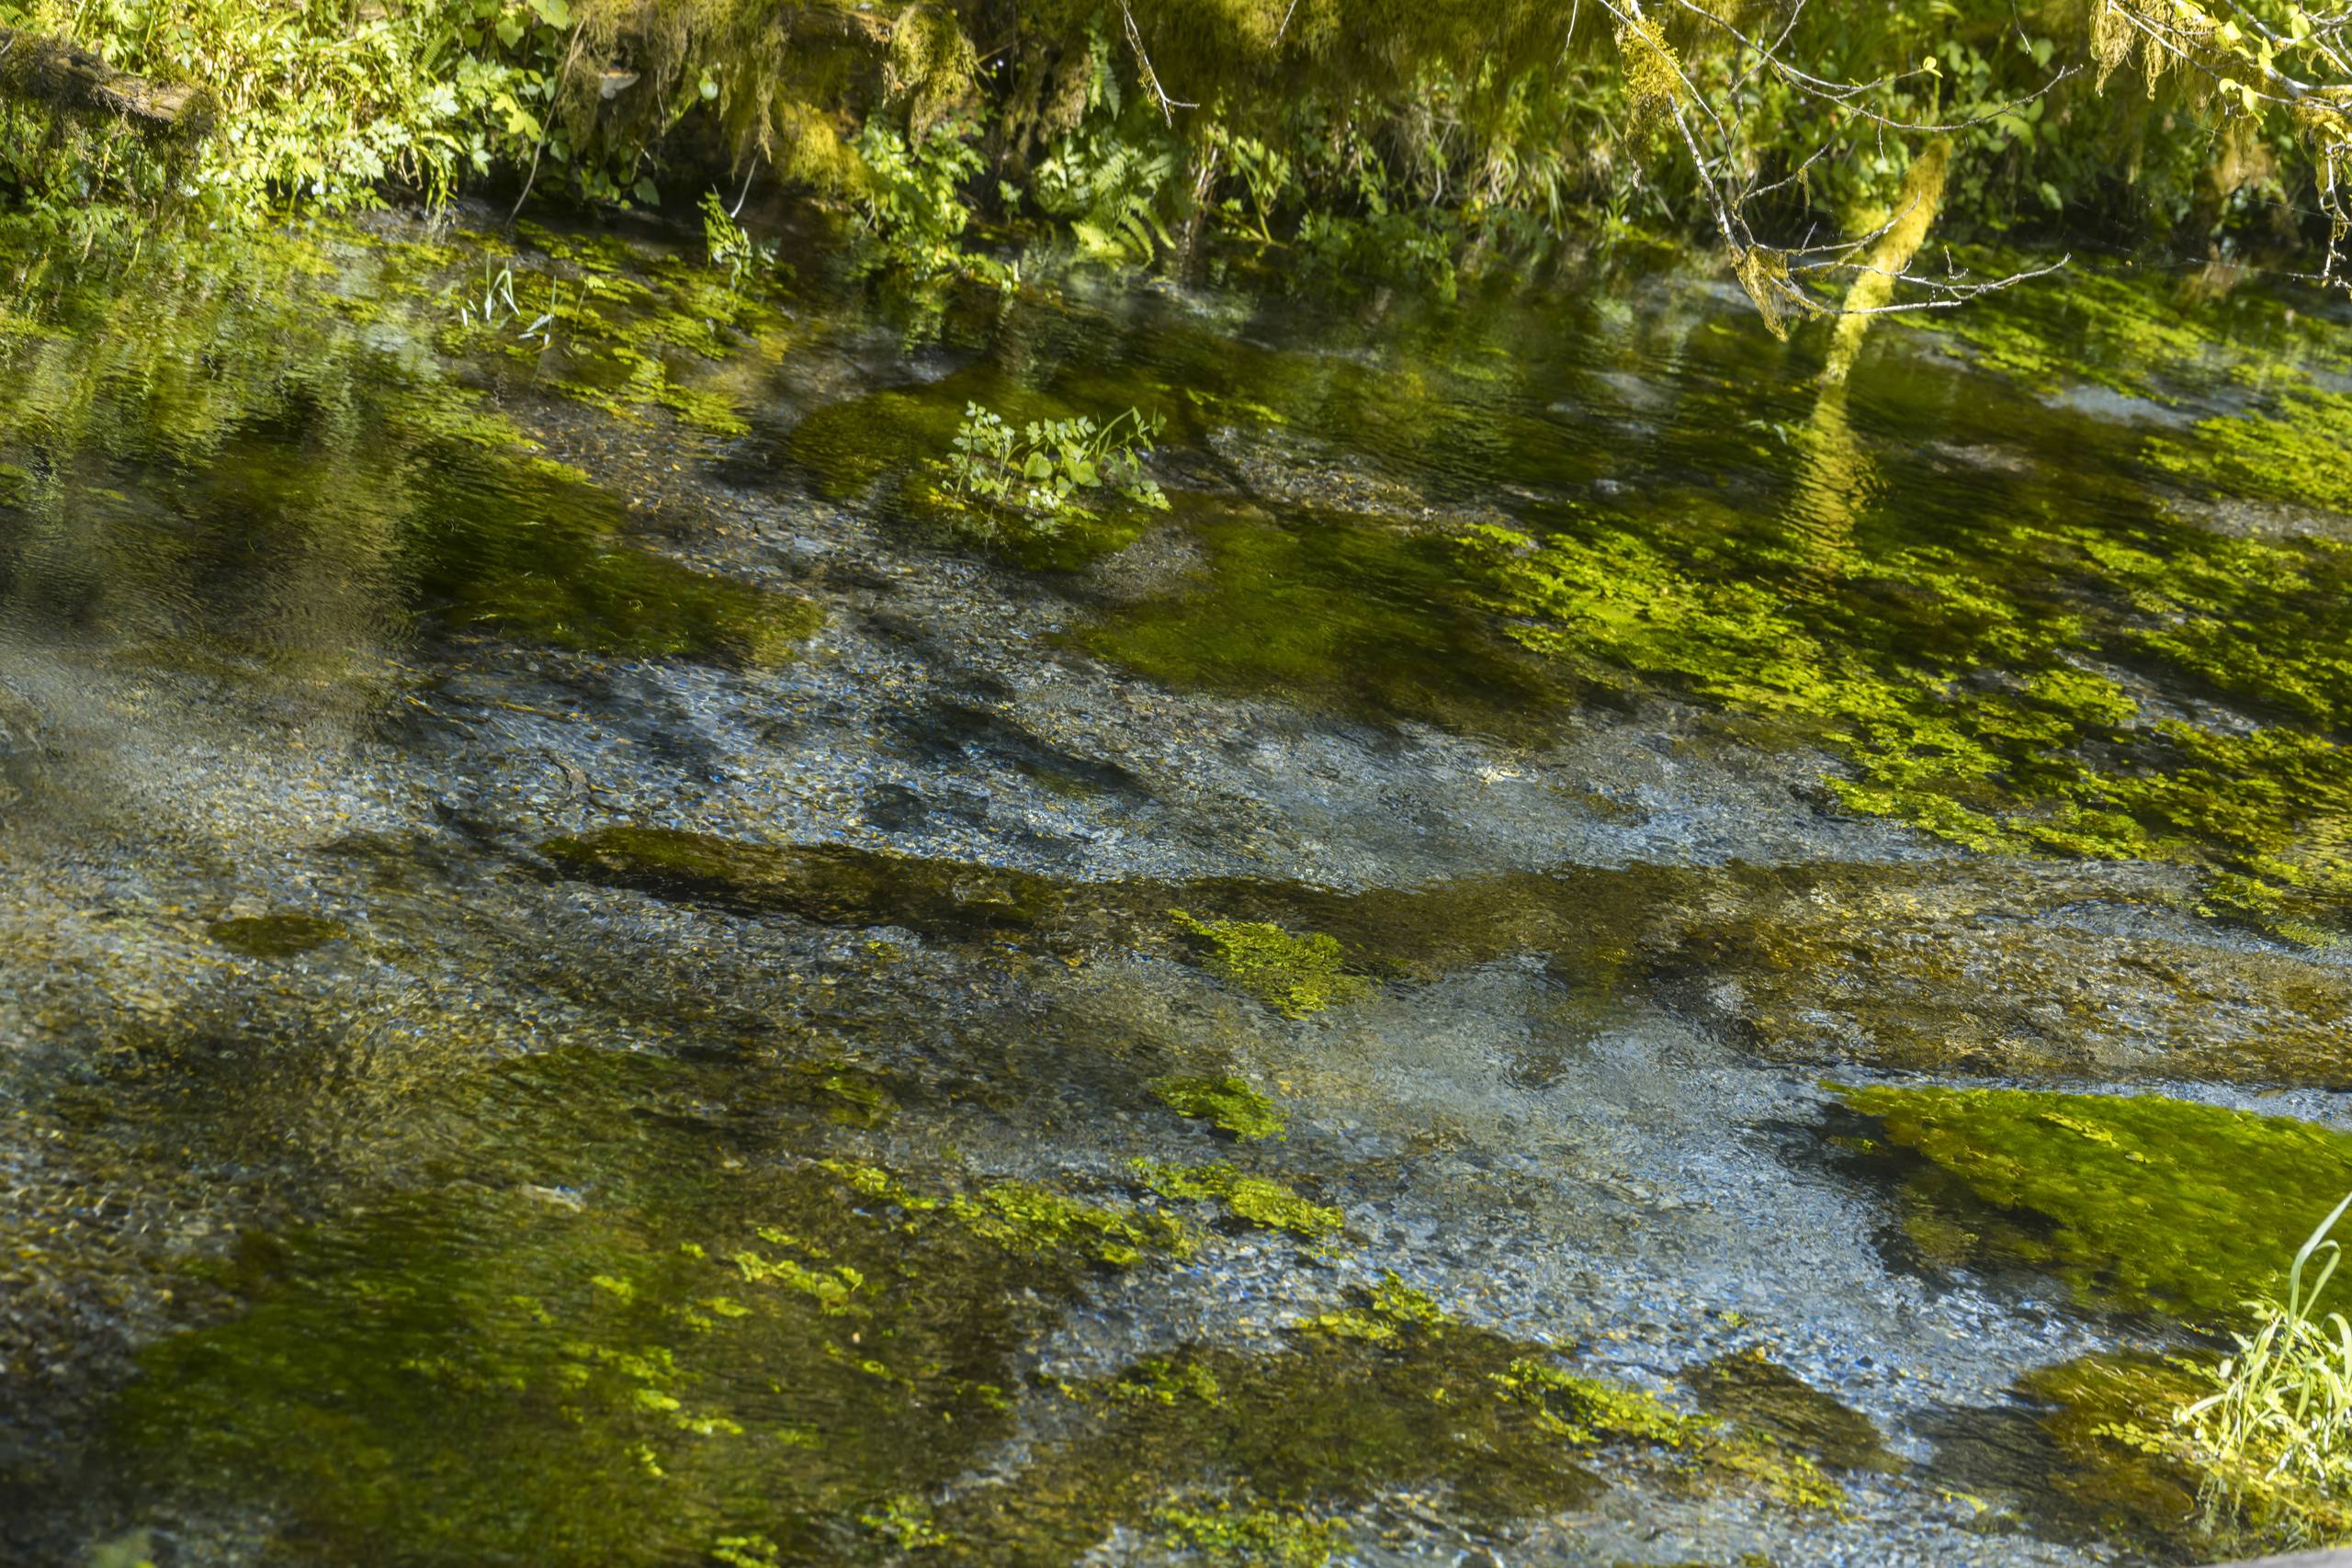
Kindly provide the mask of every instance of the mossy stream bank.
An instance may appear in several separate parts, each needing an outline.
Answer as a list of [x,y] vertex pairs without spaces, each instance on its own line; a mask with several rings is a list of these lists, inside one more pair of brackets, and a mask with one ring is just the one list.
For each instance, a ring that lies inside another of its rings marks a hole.
[[[2185,331],[2167,289],[2123,272],[1937,333],[1880,332],[1834,406],[1806,360],[1690,276],[1597,274],[1566,299],[1325,303],[1091,278],[912,300],[830,272],[813,231],[788,282],[741,295],[666,233],[428,235],[387,224],[80,265],[10,250],[0,448],[0,1160],[12,1193],[0,1246],[0,1540],[16,1561],[195,1564],[988,1562],[2072,1563],[2190,1560],[2246,1543],[2188,1507],[2196,1483],[2105,1438],[2107,1410],[2170,1397],[2134,1369],[2200,1353],[2351,1175],[2339,737],[2342,520],[2261,457],[2328,428],[2335,324],[2252,293],[2200,316],[2199,358],[2150,383],[2140,337]],[[931,458],[969,401],[1021,415],[1162,413],[1167,514],[984,526],[937,502]],[[503,268],[527,309],[484,321],[470,301]]]

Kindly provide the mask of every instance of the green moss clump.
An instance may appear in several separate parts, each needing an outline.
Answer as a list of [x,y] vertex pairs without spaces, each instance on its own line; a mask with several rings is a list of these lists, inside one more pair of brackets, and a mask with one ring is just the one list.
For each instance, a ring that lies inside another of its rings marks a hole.
[[1726,1356],[1685,1372],[1682,1379],[1708,1413],[1803,1452],[1834,1469],[1900,1472],[1904,1461],[1888,1450],[1881,1434],[1868,1417],[1807,1384],[1757,1348]]
[[949,1201],[948,1212],[975,1235],[1021,1253],[1045,1253],[1075,1249],[1115,1267],[1132,1267],[1149,1250],[1182,1259],[1190,1257],[1196,1244],[1180,1221],[1169,1215],[1140,1213],[1129,1207],[1091,1204],[1030,1183],[1008,1183],[988,1188],[976,1196],[960,1196]]
[[1348,1545],[1349,1532],[1344,1521],[1317,1519],[1298,1510],[1255,1506],[1237,1507],[1229,1497],[1211,1505],[1167,1503],[1155,1509],[1150,1517],[1170,1547],[1195,1554],[1204,1562],[1237,1568],[1323,1568]]
[[1272,1100],[1236,1076],[1219,1077],[1165,1077],[1154,1080],[1150,1087],[1161,1100],[1185,1116],[1205,1120],[1245,1142],[1286,1136],[1286,1119]]
[[295,912],[275,915],[233,918],[213,923],[206,929],[213,941],[246,957],[281,961],[345,938],[348,930],[338,920]]
[[1679,1450],[1702,1438],[1713,1427],[1706,1419],[1679,1415],[1644,1392],[1573,1374],[1537,1358],[1520,1358],[1493,1378],[1503,1393],[1532,1411],[1543,1428],[1578,1447],[1591,1447],[1611,1438],[1634,1439]]
[[1416,1333],[1437,1332],[1456,1325],[1458,1321],[1425,1293],[1407,1284],[1393,1271],[1384,1271],[1381,1282],[1363,1293],[1356,1304],[1301,1320],[1301,1328],[1316,1334],[1374,1344],[1394,1344]]
[[1144,1183],[1159,1196],[1182,1201],[1219,1201],[1237,1218],[1262,1228],[1286,1230],[1310,1240],[1322,1241],[1338,1236],[1344,1229],[1345,1217],[1341,1210],[1312,1202],[1283,1184],[1271,1179],[1241,1173],[1223,1164],[1182,1168],[1139,1158],[1133,1165]]
[[1917,1155],[1906,1190],[1916,1235],[1930,1248],[1967,1258],[2018,1258],[2057,1271],[2086,1304],[2161,1310],[2208,1325],[2237,1320],[2246,1301],[2271,1287],[2312,1226],[2352,1187],[2352,1137],[2311,1123],[2153,1096],[2127,1098],[1994,1089],[1874,1088],[1840,1090],[1849,1105],[1884,1122],[1887,1142]]
[[[1825,787],[1848,810],[1893,818],[1979,852],[2180,863],[2198,874],[2201,910],[2316,946],[2344,935],[2352,890],[2352,761],[2336,740],[2352,724],[2352,551],[2331,516],[2352,505],[2336,454],[2352,427],[2352,398],[2314,375],[2342,373],[2341,355],[2276,366],[2258,351],[2249,359],[2277,379],[2255,412],[2152,435],[2109,427],[2114,462],[2003,485],[2015,504],[1953,517],[1920,496],[1927,475],[1881,473],[1841,422],[1822,414],[1792,446],[1796,497],[1778,518],[1702,496],[1634,510],[1578,506],[1509,527],[1458,529],[1463,559],[1519,641],[1591,690],[1676,690],[1718,705],[1750,739],[1818,746],[1839,759]],[[2023,333],[2072,367],[2082,330],[2118,334],[2122,378],[2181,360],[2167,327],[2139,333],[2120,297],[2149,294],[2148,282],[2100,277],[2047,297],[2106,327],[2036,322]],[[1860,497],[1897,478],[1909,513],[1902,525]],[[1995,331],[2012,300],[1953,330]],[[2201,352],[2218,340],[2201,325],[2190,334]]]
[[[228,1478],[241,1498],[274,1497],[290,1535],[323,1561],[654,1565],[699,1557],[718,1540],[759,1538],[805,1550],[854,1498],[942,1481],[948,1469],[912,1460],[927,1445],[980,1440],[1003,1421],[986,1388],[1000,1363],[953,1343],[949,1327],[1012,1281],[984,1260],[860,1224],[804,1183],[763,1194],[797,1231],[823,1231],[826,1241],[681,1240],[673,1217],[654,1211],[549,1205],[521,1194],[422,1196],[384,1205],[353,1225],[296,1234],[250,1248],[234,1280],[246,1310],[220,1326],[163,1342],[149,1352],[120,1427],[133,1461],[197,1495]],[[803,1262],[787,1254],[820,1247],[858,1259]]]
[[2139,1354],[2098,1354],[2035,1371],[2019,1380],[2017,1392],[2036,1407],[2028,1453],[2004,1456],[2001,1471],[1984,1479],[1963,1474],[1962,1484],[1995,1484],[2020,1495],[2028,1520],[2053,1535],[2096,1537],[2167,1559],[2215,1562],[2260,1553],[2261,1543],[2238,1535],[2220,1515],[2199,1506],[2200,1477],[2177,1457],[2171,1438],[2176,1411],[2211,1390],[2211,1384],[2185,1364]]
[[1272,922],[1202,920],[1181,909],[1169,911],[1171,919],[1182,928],[1210,945],[1212,970],[1288,1018],[1300,1019],[1370,994],[1367,981],[1344,970],[1344,955],[1337,939],[1320,932],[1298,938]]

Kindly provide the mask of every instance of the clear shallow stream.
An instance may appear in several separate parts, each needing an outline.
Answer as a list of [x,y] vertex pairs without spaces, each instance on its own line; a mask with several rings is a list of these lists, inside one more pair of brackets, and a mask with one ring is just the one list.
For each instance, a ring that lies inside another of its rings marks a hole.
[[[2344,953],[2345,479],[2341,326],[2256,285],[2190,303],[2178,277],[2107,271],[1943,330],[1881,327],[1844,391],[1822,390],[1816,344],[1775,344],[1728,285],[1636,257],[1535,295],[1434,302],[1088,280],[923,302],[842,274],[823,237],[792,231],[793,279],[746,299],[659,233],[474,238],[384,226],[85,259],[8,251],[0,486],[0,1551],[28,1564],[778,1564],[809,1562],[2072,1563],[2195,1559],[2193,1483],[2101,1449],[2083,1392],[2117,1353],[2202,1348],[2210,1323],[2092,1222],[1924,1155],[1853,1100],[1871,1084],[2150,1093],[2352,1128]],[[927,477],[968,400],[1014,415],[1159,413],[1170,510],[1035,532],[942,508]]]

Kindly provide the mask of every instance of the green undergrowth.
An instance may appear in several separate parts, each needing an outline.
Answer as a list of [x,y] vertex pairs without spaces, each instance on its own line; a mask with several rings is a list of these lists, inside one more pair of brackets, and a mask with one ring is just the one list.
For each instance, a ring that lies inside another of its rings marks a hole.
[[[1022,432],[1060,431],[1094,419],[1082,403],[1004,383],[985,364],[920,388],[887,388],[815,408],[794,425],[784,455],[823,495],[842,500],[867,498],[929,536],[990,553],[1027,570],[1072,571],[1128,547],[1170,502],[1132,460],[1107,482],[1098,461],[1074,457],[1067,471],[1051,460],[1040,479],[1028,478],[1024,459],[1034,455]],[[957,450],[983,439],[1022,448],[1024,463],[1017,486],[1008,479],[1001,493],[976,488],[993,481],[995,444],[983,454]],[[1065,493],[1046,490],[1051,502],[1025,500],[1058,477],[1072,487]],[[982,415],[999,423],[984,431],[974,424]],[[1073,479],[1091,474],[1094,481],[1081,486]],[[979,409],[983,397],[1000,412]]]
[[1882,1122],[1885,1145],[1905,1153],[1902,1205],[1908,1235],[1926,1257],[1951,1266],[2023,1261],[2065,1280],[2078,1302],[2101,1308],[2162,1311],[2204,1325],[2241,1322],[2250,1299],[2276,1284],[2302,1236],[2352,1186],[2352,1138],[2315,1124],[2154,1096],[2122,1097],[1993,1089],[1871,1088],[1838,1091],[1849,1106]]
[[1287,1018],[1298,1020],[1370,995],[1369,982],[1347,970],[1344,952],[1336,939],[1323,932],[1298,936],[1271,922],[1203,920],[1182,910],[1170,910],[1170,919],[1206,946],[1212,971]]

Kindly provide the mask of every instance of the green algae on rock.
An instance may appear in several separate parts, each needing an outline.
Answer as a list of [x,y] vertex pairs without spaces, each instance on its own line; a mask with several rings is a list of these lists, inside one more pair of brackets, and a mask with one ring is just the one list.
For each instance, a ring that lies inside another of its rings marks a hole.
[[1887,1143],[1917,1156],[1905,1183],[1911,1232],[1927,1251],[1956,1262],[2018,1258],[2058,1272],[2084,1303],[2127,1309],[2156,1309],[2202,1324],[2232,1322],[2277,1279],[2309,1228],[2352,1187],[2352,1137],[2306,1122],[2153,1096],[2121,1097],[1984,1089],[1879,1088],[1838,1089],[1848,1105],[1883,1122]]
[[930,935],[972,940],[1031,931],[1059,908],[1063,896],[1057,886],[1040,876],[972,864],[930,861],[844,847],[767,845],[663,828],[616,827],[549,840],[540,852],[567,874],[750,914],[788,913],[820,924],[854,927],[899,926]]
[[449,1089],[429,1122],[427,1169],[452,1175],[444,1138],[457,1131],[463,1179],[388,1194],[340,1218],[247,1240],[232,1264],[187,1281],[216,1321],[152,1347],[119,1416],[119,1462],[197,1509],[232,1475],[241,1501],[268,1502],[288,1541],[321,1562],[662,1564],[729,1551],[750,1561],[836,1561],[842,1519],[898,1517],[893,1499],[931,1497],[1007,1430],[1015,1348],[1101,1269],[1186,1256],[1192,1236],[1176,1218],[1020,1182],[934,1184],[852,1161],[752,1165],[725,1154],[730,1136],[707,1097],[759,1098],[741,1062],[717,1073],[639,1055],[575,1053],[500,1066]]
[[2164,861],[2193,867],[2205,883],[2204,908],[2310,942],[2330,939],[2352,879],[2342,823],[2352,818],[2352,766],[2335,741],[2352,716],[2341,651],[2352,628],[2352,551],[2329,539],[2233,537],[2171,514],[2135,475],[2099,470],[2019,493],[2018,507],[1907,530],[1855,512],[1852,497],[1876,481],[1860,471],[1837,479],[1834,516],[1800,502],[1777,520],[1702,516],[1689,523],[1617,508],[1567,505],[1529,528],[1481,525],[1460,531],[1459,549],[1519,640],[1591,686],[1681,691],[1719,705],[1755,739],[1823,745],[1840,759],[1826,787],[1849,810],[1896,818],[1972,850],[2068,858]]
[[212,940],[246,957],[268,960],[288,959],[342,939],[348,933],[342,922],[313,915],[292,912],[273,915],[236,917],[215,922],[206,929]]
[[1236,1568],[1322,1568],[1345,1549],[1351,1534],[1344,1521],[1317,1518],[1303,1511],[1258,1506],[1237,1508],[1231,1497],[1220,1497],[1211,1506],[1204,1500],[1170,1501],[1152,1510],[1151,1522],[1164,1531],[1169,1545],[1195,1554],[1204,1562]]
[[1369,995],[1369,982],[1345,970],[1343,951],[1335,938],[1319,932],[1298,937],[1273,923],[1201,919],[1178,908],[1169,915],[1181,928],[1208,944],[1212,970],[1285,1017],[1297,1020]]
[[2146,1439],[2171,1427],[2175,1413],[2207,1387],[2190,1367],[2177,1360],[2136,1353],[2098,1353],[2033,1371],[2019,1380],[2015,1390],[2031,1413],[2013,1419],[2013,1435],[1993,1444],[1959,1433],[1939,1447],[1935,1462],[1955,1485],[2014,1495],[2027,1521],[2039,1531],[2062,1539],[2100,1540],[2165,1561],[2214,1562],[2256,1554],[2263,1549],[2199,1505],[2200,1478],[2162,1443]]
[[1685,1371],[1680,1378],[1710,1415],[1742,1426],[1805,1454],[1830,1469],[1900,1472],[1904,1462],[1888,1450],[1882,1435],[1868,1417],[1811,1386],[1758,1349],[1731,1354]]
[[1345,1215],[1340,1209],[1312,1202],[1284,1184],[1269,1178],[1239,1172],[1224,1164],[1182,1168],[1138,1157],[1132,1166],[1147,1187],[1166,1199],[1221,1202],[1236,1218],[1262,1228],[1286,1230],[1310,1240],[1322,1241],[1337,1236],[1344,1230]]
[[1153,1080],[1149,1087],[1159,1100],[1185,1116],[1204,1120],[1243,1142],[1286,1137],[1286,1118],[1273,1101],[1238,1077],[1229,1076],[1218,1077],[1168,1077]]
[[[244,1315],[152,1349],[125,1417],[125,1435],[148,1468],[165,1468],[196,1495],[224,1472],[269,1489],[293,1538],[336,1562],[647,1563],[672,1562],[746,1530],[801,1548],[858,1499],[945,1479],[933,1461],[1000,1425],[1001,1349],[971,1333],[1012,1279],[870,1227],[864,1235],[813,1189],[788,1184],[767,1192],[769,1212],[824,1241],[799,1241],[773,1224],[763,1247],[684,1240],[651,1212],[553,1206],[521,1197],[425,1197],[381,1206],[354,1228],[299,1234],[250,1251],[242,1268]],[[465,1464],[435,1463],[455,1434],[465,1437]]]
[[1445,537],[1343,516],[1317,514],[1279,525],[1246,514],[1193,517],[1186,515],[1210,555],[1204,580],[1114,611],[1071,635],[1077,645],[1170,687],[1275,696],[1387,724],[1405,719],[1517,739],[1541,731],[1555,699],[1541,668],[1498,635]]

